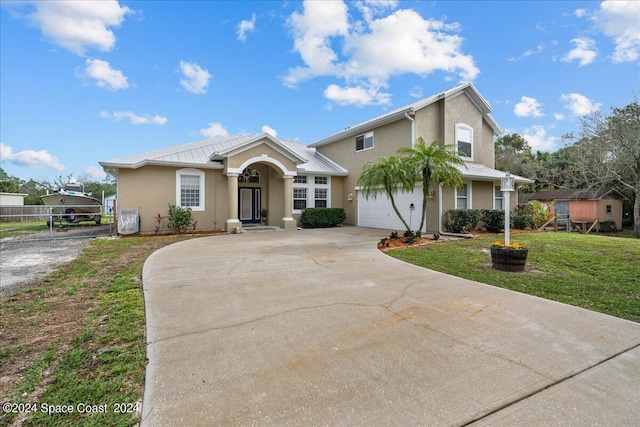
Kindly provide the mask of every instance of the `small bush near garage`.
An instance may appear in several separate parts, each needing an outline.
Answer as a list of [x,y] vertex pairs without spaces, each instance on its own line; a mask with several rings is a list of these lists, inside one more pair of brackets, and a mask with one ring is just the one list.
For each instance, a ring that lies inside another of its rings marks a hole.
[[497,233],[501,232],[504,228],[504,224],[505,214],[503,210],[497,210],[481,209],[481,216],[480,220],[485,230],[492,233]]
[[475,230],[477,227],[481,217],[480,211],[476,209],[455,209],[445,212],[444,219],[444,226],[449,232],[458,233]]
[[534,224],[533,207],[529,203],[516,206],[514,214],[511,215],[511,222],[512,228],[517,229],[521,229],[534,228]]
[[303,228],[328,228],[337,226],[342,223],[343,223],[346,218],[346,214],[343,208],[307,208],[302,213],[300,219],[300,223]]

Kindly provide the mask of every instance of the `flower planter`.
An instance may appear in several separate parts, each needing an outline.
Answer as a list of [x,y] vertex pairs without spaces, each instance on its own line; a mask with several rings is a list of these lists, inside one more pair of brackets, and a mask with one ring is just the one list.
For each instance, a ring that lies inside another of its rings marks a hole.
[[528,253],[528,249],[515,249],[491,246],[491,253],[493,268],[503,271],[516,272],[525,270],[525,266]]

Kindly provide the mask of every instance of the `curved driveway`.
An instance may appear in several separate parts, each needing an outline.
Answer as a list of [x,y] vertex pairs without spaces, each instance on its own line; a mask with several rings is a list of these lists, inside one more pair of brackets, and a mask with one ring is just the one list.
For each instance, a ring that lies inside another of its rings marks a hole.
[[640,425],[640,324],[458,278],[403,263],[377,251],[376,244],[385,231],[350,227],[332,229],[251,233],[200,238],[171,245],[154,253],[144,265],[143,280],[147,318],[148,363],[143,409],[143,426],[315,425],[469,425]]

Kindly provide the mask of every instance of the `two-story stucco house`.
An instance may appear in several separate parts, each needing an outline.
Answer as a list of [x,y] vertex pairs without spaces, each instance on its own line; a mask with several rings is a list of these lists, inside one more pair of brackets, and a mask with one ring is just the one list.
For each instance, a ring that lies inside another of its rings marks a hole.
[[[153,231],[157,214],[166,215],[168,204],[191,207],[199,229],[231,229],[260,221],[260,209],[268,209],[268,224],[285,228],[294,228],[302,211],[309,207],[342,207],[347,213],[346,224],[388,229],[403,229],[385,196],[367,200],[358,193],[357,180],[365,164],[396,153],[399,148],[411,146],[421,136],[428,142],[436,140],[446,144],[455,144],[458,151],[464,154],[465,167],[460,167],[465,185],[460,189],[434,187],[434,198],[429,202],[426,232],[439,230],[440,213],[452,208],[503,209],[499,181],[506,173],[494,169],[494,136],[502,132],[492,116],[490,106],[473,85],[466,83],[346,129],[308,146],[296,142],[279,140],[267,134],[255,136],[224,136],[120,158],[100,163],[107,172],[117,177],[119,208],[138,208],[141,218],[141,232]],[[421,206],[421,189],[413,194],[401,194],[396,201],[408,219],[410,205]],[[528,179],[516,176],[516,183],[530,183]]]

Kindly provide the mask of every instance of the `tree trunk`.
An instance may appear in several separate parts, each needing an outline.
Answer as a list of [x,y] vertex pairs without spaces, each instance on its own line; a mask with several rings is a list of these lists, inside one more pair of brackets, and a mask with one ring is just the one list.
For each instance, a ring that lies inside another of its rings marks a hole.
[[407,230],[407,231],[411,233],[412,232],[409,226],[401,214],[398,208],[397,208],[393,194],[388,194],[388,196],[391,202],[393,208],[395,212]]

